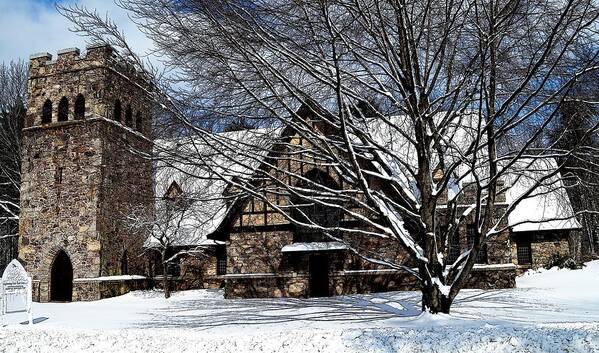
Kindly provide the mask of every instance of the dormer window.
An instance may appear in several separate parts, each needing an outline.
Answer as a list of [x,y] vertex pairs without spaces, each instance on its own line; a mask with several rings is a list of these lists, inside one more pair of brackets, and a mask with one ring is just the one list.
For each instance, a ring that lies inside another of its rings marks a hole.
[[173,181],[167,190],[164,196],[162,197],[166,200],[170,200],[173,201],[179,198],[183,193],[182,189],[181,188],[176,181]]

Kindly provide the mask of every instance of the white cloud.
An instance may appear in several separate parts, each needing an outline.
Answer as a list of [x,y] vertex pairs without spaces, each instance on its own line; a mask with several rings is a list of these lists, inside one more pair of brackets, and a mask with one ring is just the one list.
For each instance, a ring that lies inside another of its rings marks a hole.
[[[29,56],[34,53],[45,52],[55,55],[58,50],[70,47],[77,47],[84,50],[87,40],[69,31],[70,22],[59,14],[56,10],[52,0],[0,0],[0,62],[5,62],[16,59],[28,60]],[[127,16],[125,11],[115,5],[112,0],[78,0],[65,3],[77,3],[91,9],[95,9],[102,15],[108,15],[119,27],[123,31],[129,43],[138,54],[146,54],[152,46],[151,41],[144,36]]]

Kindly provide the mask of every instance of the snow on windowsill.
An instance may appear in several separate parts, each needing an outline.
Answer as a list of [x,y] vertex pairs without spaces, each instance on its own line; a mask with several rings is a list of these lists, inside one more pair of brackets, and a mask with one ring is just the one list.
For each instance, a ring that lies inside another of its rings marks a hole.
[[518,266],[512,263],[508,263],[504,264],[475,264],[473,267],[474,270],[478,269],[485,270],[491,270],[495,269],[500,270],[517,269]]
[[243,278],[267,278],[282,277],[285,275],[281,275],[274,273],[240,273],[238,274],[229,274],[218,276],[218,278],[230,279]]
[[137,275],[120,275],[116,276],[106,276],[91,278],[77,278],[72,281],[75,282],[93,282],[114,281],[118,281],[137,280],[146,279],[146,277],[145,276]]
[[354,275],[365,274],[369,275],[384,274],[393,274],[402,272],[401,270],[391,269],[376,269],[372,270],[349,270],[334,272],[335,275]]
[[280,252],[295,252],[318,251],[346,250],[347,250],[348,246],[340,242],[333,241],[331,242],[315,242],[295,243],[283,246]]

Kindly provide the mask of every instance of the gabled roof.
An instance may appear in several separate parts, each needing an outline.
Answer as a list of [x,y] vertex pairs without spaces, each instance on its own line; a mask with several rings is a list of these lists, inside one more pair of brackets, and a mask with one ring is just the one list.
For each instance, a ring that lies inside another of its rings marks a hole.
[[[196,137],[183,137],[174,142],[164,140],[156,142],[155,154],[157,159],[155,178],[155,194],[159,203],[175,184],[181,189],[182,197],[188,200],[184,221],[179,224],[180,229],[175,244],[181,246],[197,245],[205,241],[209,235],[215,233],[232,210],[236,200],[235,196],[228,198],[224,195],[228,182],[237,176],[251,175],[260,164],[268,149],[265,143],[269,140],[261,137],[266,136],[278,136],[283,129],[276,128],[272,129],[252,129],[218,133],[219,142],[209,141]],[[222,147],[228,150],[226,154],[214,153],[213,143],[230,144]]]

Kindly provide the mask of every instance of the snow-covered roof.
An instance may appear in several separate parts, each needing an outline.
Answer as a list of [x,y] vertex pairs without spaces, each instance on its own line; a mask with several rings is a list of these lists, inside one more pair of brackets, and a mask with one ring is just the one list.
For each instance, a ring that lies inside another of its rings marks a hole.
[[[156,180],[156,194],[159,198],[166,193],[174,181],[180,186],[187,197],[194,200],[189,215],[182,224],[181,236],[176,245],[197,245],[210,234],[216,231],[230,211],[230,207],[234,202],[223,197],[223,193],[227,186],[227,180],[237,177],[248,177],[252,175],[268,151],[270,146],[282,132],[282,128],[242,130],[217,134],[216,141],[205,141],[209,136],[184,139],[175,143],[168,141],[159,142],[158,153],[166,153],[167,158],[159,158]],[[576,219],[559,174],[547,179],[539,189],[520,202],[508,218],[508,224],[514,232],[545,230],[571,229],[580,227]],[[402,182],[408,190],[412,190],[415,198],[417,194],[412,174],[395,161],[402,160],[411,168],[417,170],[416,147],[410,137],[409,119],[394,115],[391,119],[393,125],[384,123],[379,119],[375,119],[364,127],[376,141],[389,151],[379,155],[392,169],[393,177]],[[476,114],[469,113],[453,115],[439,112],[433,119],[437,122],[447,120],[444,141],[446,162],[462,161],[465,153],[480,131],[477,124],[483,124]],[[506,194],[507,204],[515,201],[532,186],[534,182],[557,169],[555,160],[548,158],[522,159],[510,167],[504,185],[511,185]],[[465,165],[454,171],[455,176],[448,186],[448,196],[451,200],[466,185],[474,180],[470,166]],[[484,164],[486,151],[480,148],[477,152],[479,163],[476,173],[483,177],[486,172]],[[292,248],[284,247],[284,251],[309,251]],[[218,150],[218,145],[227,150],[225,154]]]
[[[158,158],[155,177],[156,213],[163,207],[164,199],[174,183],[182,190],[182,198],[188,201],[187,206],[182,209],[181,217],[173,219],[171,228],[177,228],[177,234],[171,240],[172,244],[178,246],[205,245],[207,236],[216,231],[227,215],[235,198],[228,199],[222,196],[229,182],[234,177],[253,173],[268,149],[264,141],[271,141],[262,137],[280,134],[281,129],[252,129],[220,133],[215,136],[216,140],[207,140],[211,136],[199,137],[183,137],[174,142],[165,140],[156,142],[155,154]],[[217,153],[214,148],[230,149],[224,153]],[[152,237],[148,243],[156,243],[156,238]]]
[[[582,227],[576,218],[560,174],[555,172],[558,166],[554,158],[526,158],[518,161],[507,176],[507,182],[511,185],[506,193],[506,202],[510,204],[514,203],[533,187],[534,191],[520,201],[508,216],[508,223],[513,232],[517,232],[576,229]],[[534,185],[542,180],[538,188]]]

